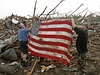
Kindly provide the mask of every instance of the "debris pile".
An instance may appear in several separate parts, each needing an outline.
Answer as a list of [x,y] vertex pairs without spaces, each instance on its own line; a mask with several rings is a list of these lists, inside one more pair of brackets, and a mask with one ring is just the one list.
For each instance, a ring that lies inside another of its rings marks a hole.
[[[12,15],[8,17],[4,20],[0,19],[0,75],[26,75],[28,71],[30,68],[31,66],[32,68],[32,63],[35,62],[36,57],[32,55],[29,52],[28,59],[28,63],[31,65],[28,67],[22,67],[20,64],[20,53],[21,53],[19,49],[18,37],[17,36],[18,27],[19,23],[24,22],[22,23],[31,22],[33,21],[29,18],[29,19],[24,17],[18,16],[12,14]],[[75,47],[76,35],[74,36],[73,53],[73,58],[71,62],[71,66],[69,67],[66,66],[66,65],[56,61],[48,60],[50,59],[45,59],[41,62],[38,62],[32,74],[35,75],[79,75],[79,72],[77,68],[77,50],[76,52]],[[98,75],[100,74],[100,70],[99,65],[100,67],[100,46],[99,48],[100,44],[100,25],[99,23],[95,25],[90,25],[88,33],[89,33],[88,49],[89,51],[87,54],[86,62],[86,66],[85,66],[87,73],[86,71],[86,75]]]

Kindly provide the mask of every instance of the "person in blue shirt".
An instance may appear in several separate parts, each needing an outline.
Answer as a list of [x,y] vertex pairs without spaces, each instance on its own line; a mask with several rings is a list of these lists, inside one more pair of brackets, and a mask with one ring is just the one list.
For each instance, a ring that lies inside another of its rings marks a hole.
[[26,60],[28,52],[27,48],[28,36],[28,31],[29,33],[31,29],[31,25],[30,28],[26,28],[24,24],[22,23],[19,24],[18,37],[19,41],[20,49],[22,53],[21,54],[21,60],[22,66],[27,67],[27,60]]

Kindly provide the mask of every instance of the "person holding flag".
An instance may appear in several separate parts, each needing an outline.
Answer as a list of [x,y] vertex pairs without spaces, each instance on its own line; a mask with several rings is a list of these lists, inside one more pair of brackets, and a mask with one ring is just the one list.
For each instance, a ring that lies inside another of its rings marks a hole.
[[28,50],[26,49],[28,49],[27,45],[28,39],[28,32],[32,31],[31,30],[31,25],[30,28],[26,28],[24,24],[22,23],[19,24],[18,37],[19,41],[20,49],[22,53],[21,54],[21,60],[22,66],[27,67],[27,62],[26,57],[27,59]]
[[78,52],[78,64],[79,68],[78,68],[82,73],[86,71],[84,69],[85,63],[85,61],[86,55],[85,55],[88,51],[87,47],[88,39],[88,25],[86,24],[82,24],[82,28],[77,27],[73,18],[71,18],[72,24],[72,26],[74,30],[76,33],[77,35],[78,33],[78,36],[76,42],[76,48]]

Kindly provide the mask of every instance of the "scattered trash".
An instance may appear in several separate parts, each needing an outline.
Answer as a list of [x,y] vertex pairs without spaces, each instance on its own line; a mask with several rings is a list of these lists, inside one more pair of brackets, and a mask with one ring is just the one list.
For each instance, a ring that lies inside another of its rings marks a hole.
[[12,23],[16,24],[20,21],[18,21],[14,19],[12,19]]
[[9,64],[10,65],[18,65],[19,63],[15,61]]
[[52,64],[48,66],[43,66],[45,65],[41,66],[41,72],[44,73],[42,72],[47,71],[51,68],[53,68],[57,67],[53,64]]

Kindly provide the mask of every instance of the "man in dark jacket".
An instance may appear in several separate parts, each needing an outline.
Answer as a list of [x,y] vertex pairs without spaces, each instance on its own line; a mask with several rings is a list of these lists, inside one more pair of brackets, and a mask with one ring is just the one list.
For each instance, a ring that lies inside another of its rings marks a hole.
[[77,27],[75,23],[73,18],[71,19],[72,23],[72,26],[74,30],[76,33],[77,35],[78,33],[78,36],[76,42],[76,46],[78,53],[78,60],[79,70],[83,71],[84,70],[85,62],[85,56],[86,58],[85,53],[87,53],[88,49],[87,50],[88,37],[88,25],[86,24],[82,24],[82,28]]

